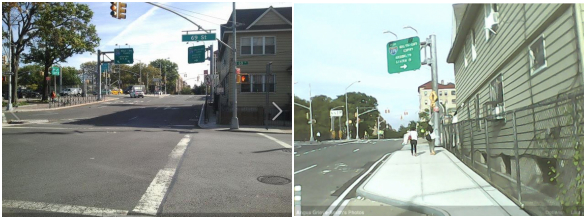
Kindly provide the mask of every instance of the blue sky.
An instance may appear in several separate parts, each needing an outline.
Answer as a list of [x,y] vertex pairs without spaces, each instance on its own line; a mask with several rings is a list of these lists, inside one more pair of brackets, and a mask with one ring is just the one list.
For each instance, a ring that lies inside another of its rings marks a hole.
[[[405,26],[412,26],[417,30],[422,41],[432,34],[436,34],[439,79],[454,83],[453,65],[446,62],[451,43],[453,13],[451,4],[294,4],[294,83],[295,95],[305,99],[309,99],[309,83],[311,83],[311,96],[324,95],[334,98],[339,95],[343,95],[346,87],[356,80],[362,81],[349,87],[348,92],[360,92],[376,97],[379,104],[378,108],[382,115],[395,129],[413,120],[417,120],[419,105],[417,87],[431,80],[431,68],[423,65],[420,70],[393,74],[387,74],[386,44],[397,39],[391,34],[382,34],[386,31],[392,31],[401,39],[418,35],[411,29],[404,29]],[[400,116],[405,110],[410,114],[401,121]],[[391,113],[385,114],[384,109],[390,109]]]
[[[134,51],[134,61],[146,63],[161,58],[168,58],[178,64],[181,77],[187,74],[187,83],[191,85],[196,84],[197,74],[203,74],[203,69],[209,69],[209,62],[194,64],[187,64],[187,48],[194,45],[204,45],[202,42],[186,44],[180,40],[184,30],[196,30],[195,25],[172,13],[143,2],[127,2],[127,8],[126,19],[115,19],[110,16],[110,2],[82,2],[88,4],[94,13],[91,23],[96,25],[98,35],[101,39],[99,49],[103,51],[113,51],[118,43],[121,48],[127,48],[127,42]],[[232,2],[218,3],[194,2],[164,2],[156,4],[161,4],[184,15],[205,29],[215,29],[218,37],[220,33],[220,24],[225,24],[232,11]],[[258,3],[246,2],[236,2],[237,9],[275,7],[290,7],[293,3],[267,2]],[[96,54],[84,53],[68,58],[66,63],[60,65],[79,68],[80,64],[87,61],[97,61]],[[207,47],[213,42],[215,51],[218,47],[216,41],[208,41],[204,43]],[[199,85],[204,77],[200,77]]]

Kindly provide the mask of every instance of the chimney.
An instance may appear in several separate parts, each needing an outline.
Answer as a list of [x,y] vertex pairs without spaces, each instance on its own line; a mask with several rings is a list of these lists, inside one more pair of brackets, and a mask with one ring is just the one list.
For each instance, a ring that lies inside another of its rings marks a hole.
[[444,82],[444,80],[441,80],[441,84],[444,85],[445,85]]

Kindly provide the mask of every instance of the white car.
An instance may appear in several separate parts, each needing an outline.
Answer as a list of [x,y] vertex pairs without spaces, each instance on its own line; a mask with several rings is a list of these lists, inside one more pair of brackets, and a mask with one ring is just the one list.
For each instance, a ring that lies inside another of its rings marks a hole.
[[73,96],[78,96],[82,94],[82,92],[81,88],[67,88],[63,90],[60,94],[62,96],[72,95]]
[[132,98],[136,98],[140,97],[144,98],[144,92],[141,90],[133,90],[131,91],[130,92],[130,97]]

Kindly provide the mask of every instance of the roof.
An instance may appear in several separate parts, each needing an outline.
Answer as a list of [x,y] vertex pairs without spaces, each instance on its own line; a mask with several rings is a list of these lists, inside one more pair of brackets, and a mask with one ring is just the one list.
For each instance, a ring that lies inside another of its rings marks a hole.
[[466,41],[466,37],[468,32],[479,13],[479,10],[482,9],[482,4],[466,4],[464,15],[460,15],[462,10],[462,5],[453,5],[457,18],[456,23],[457,27],[456,28],[456,36],[453,43],[448,55],[447,62],[450,63],[455,63],[456,60],[460,52],[464,47],[463,45]]
[[[453,83],[449,83],[445,85],[441,84],[438,84],[438,89],[455,89],[455,84]],[[418,89],[418,93],[421,88],[426,89],[432,89],[432,85],[431,81],[428,82],[419,86]]]
[[[240,25],[236,27],[236,32],[240,31],[249,30],[263,30],[292,29],[292,11],[292,7],[286,7],[276,8],[272,7],[267,8],[249,9],[236,9],[236,22]],[[287,24],[280,25],[257,25],[249,26],[270,11],[274,11],[283,18],[289,23],[291,23],[291,25]],[[227,42],[229,37],[223,33],[227,31],[231,32],[233,13],[232,13],[229,18],[226,24],[222,25],[220,34],[222,41]],[[219,48],[220,50],[219,55],[221,56],[225,49],[224,45],[219,44]]]

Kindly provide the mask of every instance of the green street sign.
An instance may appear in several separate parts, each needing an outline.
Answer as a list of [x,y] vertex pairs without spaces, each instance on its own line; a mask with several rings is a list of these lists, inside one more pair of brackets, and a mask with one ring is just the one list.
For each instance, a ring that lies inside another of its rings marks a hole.
[[101,66],[101,70],[102,74],[103,72],[107,72],[108,68],[108,64],[110,63],[103,63]]
[[391,74],[420,69],[421,65],[420,48],[420,41],[419,37],[410,37],[412,38],[403,39],[396,41],[392,41],[387,44],[386,48],[388,69],[388,73]]
[[60,74],[60,68],[57,66],[53,66],[51,72],[51,74],[55,76],[59,76]]
[[248,65],[248,61],[237,61],[236,64],[239,65]]
[[133,49],[131,48],[118,48],[120,49],[115,49],[114,54],[115,52],[115,64],[133,64]]
[[198,34],[182,35],[182,42],[197,41],[212,41],[216,39],[216,37],[215,33],[210,33],[212,34]]
[[202,45],[200,46],[189,47],[188,50],[188,62],[189,64],[196,63],[200,63],[205,61],[205,46]]

